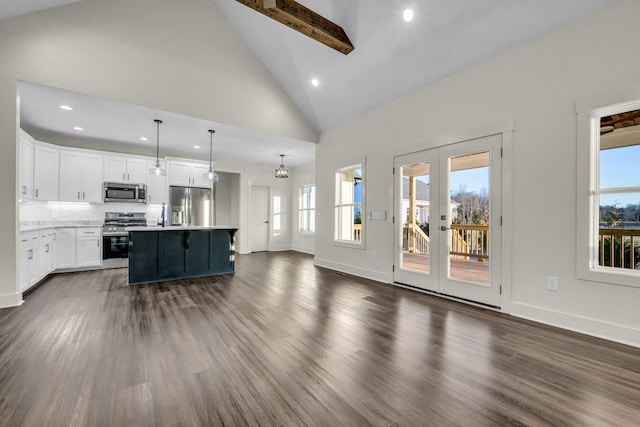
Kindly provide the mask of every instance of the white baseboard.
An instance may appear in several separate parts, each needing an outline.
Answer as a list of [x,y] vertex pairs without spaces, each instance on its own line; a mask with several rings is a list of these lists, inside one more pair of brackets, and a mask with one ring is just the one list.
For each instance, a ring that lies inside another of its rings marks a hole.
[[383,273],[378,271],[360,268],[352,265],[344,264],[328,260],[315,257],[314,261],[314,265],[361,277],[385,283],[392,283],[392,279],[391,274]]
[[627,326],[602,321],[595,319],[547,309],[522,303],[515,302],[511,302],[509,306],[510,312],[508,314],[521,318],[576,332],[627,345],[640,348],[640,329]]
[[16,294],[12,294],[0,295],[0,308],[4,308],[15,307],[22,305],[24,301],[22,297],[22,292]]
[[315,253],[314,249],[305,247],[295,246],[291,248],[291,250],[311,255],[315,255]]

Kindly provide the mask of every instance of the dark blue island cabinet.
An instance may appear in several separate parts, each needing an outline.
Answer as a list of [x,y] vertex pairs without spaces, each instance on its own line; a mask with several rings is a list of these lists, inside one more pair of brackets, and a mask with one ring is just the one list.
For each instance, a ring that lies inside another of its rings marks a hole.
[[133,227],[128,229],[129,235],[129,283],[134,284],[233,273],[235,268],[235,234],[238,228],[217,226],[215,227],[167,227],[163,228],[149,227]]

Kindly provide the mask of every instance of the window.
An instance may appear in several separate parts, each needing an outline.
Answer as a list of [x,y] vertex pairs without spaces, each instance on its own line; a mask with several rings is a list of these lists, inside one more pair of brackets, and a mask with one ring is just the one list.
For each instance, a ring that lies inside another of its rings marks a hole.
[[299,231],[305,233],[315,233],[315,185],[306,185],[301,187],[299,198]]
[[273,196],[273,227],[274,235],[279,235],[281,228],[281,196]]
[[353,244],[361,244],[363,240],[363,228],[362,219],[364,186],[363,179],[363,171],[362,164],[358,164],[340,169],[336,172],[335,179],[335,241]]
[[599,143],[597,149],[597,165],[594,171],[595,184],[593,205],[597,212],[593,212],[593,216],[598,219],[597,236],[593,236],[594,242],[597,238],[597,261],[593,265],[617,269],[628,269],[640,272],[640,172],[640,109],[599,116]]
[[586,279],[631,286],[640,286],[640,200],[640,174],[637,169],[640,164],[640,100],[589,110],[578,114],[579,147],[578,160],[579,173],[578,178],[578,277]]

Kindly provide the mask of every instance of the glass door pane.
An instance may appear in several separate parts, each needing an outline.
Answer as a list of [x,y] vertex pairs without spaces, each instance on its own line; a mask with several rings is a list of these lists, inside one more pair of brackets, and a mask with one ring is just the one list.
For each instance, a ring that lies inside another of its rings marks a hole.
[[449,158],[450,165],[448,178],[449,188],[448,212],[450,219],[448,269],[448,278],[485,285],[489,283],[490,190],[490,151]]
[[418,272],[431,273],[430,253],[431,255],[430,228],[430,161],[418,164],[401,166],[402,182],[402,206],[401,210],[402,216],[402,245],[401,268]]

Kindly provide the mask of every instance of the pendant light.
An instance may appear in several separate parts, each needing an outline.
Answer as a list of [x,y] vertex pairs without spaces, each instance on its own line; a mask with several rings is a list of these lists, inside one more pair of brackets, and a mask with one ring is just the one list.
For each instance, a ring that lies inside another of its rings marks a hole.
[[219,181],[219,178],[217,174],[213,171],[212,154],[212,141],[213,135],[215,132],[215,130],[211,130],[207,131],[210,133],[210,146],[209,167],[209,171],[204,174],[203,177],[204,178],[215,183]]
[[150,175],[159,176],[167,176],[167,171],[163,168],[160,166],[159,157],[159,125],[163,122],[160,120],[155,118],[154,122],[156,123],[157,127],[157,143],[156,158],[156,162],[155,166],[148,170]]
[[283,160],[284,162],[284,154],[280,154],[281,160],[281,164],[275,171],[275,177],[278,178],[288,178],[288,171],[284,165]]

